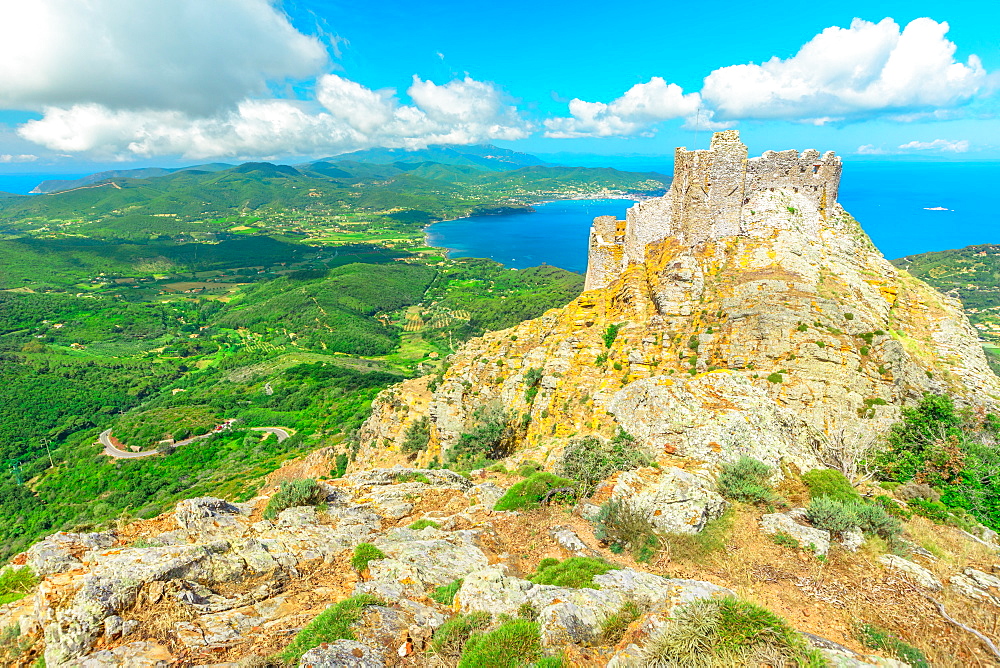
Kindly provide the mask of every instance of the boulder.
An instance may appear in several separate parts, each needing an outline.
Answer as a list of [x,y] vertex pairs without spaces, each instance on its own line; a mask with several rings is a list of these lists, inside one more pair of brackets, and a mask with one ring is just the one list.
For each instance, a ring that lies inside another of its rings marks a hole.
[[386,665],[383,653],[378,649],[350,640],[338,640],[332,643],[325,643],[306,652],[300,659],[299,668],[382,668]]
[[82,567],[81,557],[87,552],[110,548],[115,544],[117,537],[113,532],[89,533],[74,533],[60,532],[47,537],[27,550],[27,563],[38,576],[42,577]]
[[879,561],[891,569],[899,571],[908,576],[920,586],[929,589],[937,591],[943,588],[942,583],[928,570],[912,561],[895,555],[888,554],[879,557]]
[[611,498],[625,500],[634,506],[647,512],[657,529],[665,532],[693,534],[702,530],[707,522],[722,515],[728,504],[715,490],[715,484],[709,477],[699,475],[674,467],[665,467],[661,469],[647,468],[618,474],[611,490]]
[[764,514],[761,520],[761,529],[765,534],[773,535],[784,533],[795,539],[804,548],[811,548],[816,556],[826,555],[829,549],[831,540],[831,532],[802,524],[804,517],[804,509],[794,509],[784,513]]

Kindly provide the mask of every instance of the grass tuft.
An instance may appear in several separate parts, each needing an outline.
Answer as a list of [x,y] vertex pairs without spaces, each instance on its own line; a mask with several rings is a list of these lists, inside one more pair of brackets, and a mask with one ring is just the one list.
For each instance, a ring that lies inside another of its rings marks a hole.
[[326,609],[297,634],[291,643],[278,655],[287,664],[296,663],[304,653],[321,644],[343,639],[352,641],[357,639],[350,627],[359,620],[365,607],[384,604],[381,600],[368,594],[360,594],[343,600]]
[[354,570],[360,573],[367,569],[369,561],[383,559],[387,556],[378,548],[374,545],[369,543],[360,543],[355,547],[351,561],[351,565]]
[[492,622],[491,614],[484,612],[473,612],[467,615],[459,615],[448,620],[433,633],[432,647],[435,652],[445,657],[457,657],[461,655],[466,643],[473,633],[485,630]]
[[442,605],[452,605],[454,601],[455,596],[463,584],[463,579],[457,579],[446,585],[438,586],[429,594],[432,599]]
[[536,573],[529,578],[530,581],[539,584],[573,588],[600,588],[593,584],[593,577],[605,573],[618,567],[602,559],[587,557],[572,557],[561,562],[554,559],[545,559],[540,562]]
[[532,474],[528,477],[512,486],[497,502],[494,509],[498,511],[532,509],[539,508],[547,493],[554,489],[566,487],[575,488],[575,481],[557,476],[548,472],[540,471]]
[[466,643],[457,668],[520,668],[541,658],[541,645],[539,623],[520,619],[506,622],[495,629],[486,633],[472,635]]

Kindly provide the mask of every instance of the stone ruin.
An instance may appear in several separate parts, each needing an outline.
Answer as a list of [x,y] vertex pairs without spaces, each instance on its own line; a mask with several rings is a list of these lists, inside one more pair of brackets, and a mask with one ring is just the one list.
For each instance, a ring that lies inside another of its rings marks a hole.
[[591,229],[585,290],[604,288],[617,278],[629,264],[644,262],[647,244],[671,237],[690,247],[717,238],[746,234],[745,206],[749,204],[753,195],[766,191],[781,191],[807,198],[823,217],[828,208],[836,203],[842,167],[841,159],[831,151],[822,155],[812,148],[801,153],[795,150],[767,151],[761,157],[748,158],[748,149],[740,140],[738,130],[728,130],[714,133],[709,149],[689,151],[682,147],[676,148],[674,174],[670,189],[663,197],[642,202],[630,208],[624,221],[608,215],[596,218]]

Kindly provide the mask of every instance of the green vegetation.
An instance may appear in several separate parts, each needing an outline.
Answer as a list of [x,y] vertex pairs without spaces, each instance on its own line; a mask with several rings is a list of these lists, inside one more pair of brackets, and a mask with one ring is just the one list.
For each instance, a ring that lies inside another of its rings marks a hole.
[[637,620],[642,615],[642,611],[638,606],[631,602],[626,602],[615,612],[607,616],[602,623],[599,644],[609,646],[614,646],[623,638],[628,626]]
[[364,608],[371,606],[384,605],[382,601],[372,595],[362,594],[342,600],[326,609],[297,634],[290,644],[277,656],[287,664],[296,663],[304,653],[321,644],[333,642],[337,640],[357,640],[350,627],[361,618]]
[[527,579],[537,584],[552,585],[570,588],[587,588],[600,589],[593,582],[593,577],[618,567],[601,559],[586,557],[571,557],[561,562],[553,558],[544,559],[540,562],[535,573]]
[[519,619],[505,622],[488,632],[471,635],[466,642],[458,666],[460,668],[517,668],[533,662],[541,657],[541,645],[539,624],[528,620]]
[[990,414],[983,416],[958,410],[949,396],[926,394],[918,407],[904,409],[902,421],[894,425],[885,448],[872,457],[879,480],[905,483],[911,481],[927,485],[938,491],[940,500],[916,499],[912,502],[914,511],[943,522],[969,524],[964,514],[969,513],[978,521],[992,528],[1000,528],[1000,450],[995,446],[1000,432],[1000,418]]
[[600,512],[594,521],[595,527],[595,537],[609,545],[612,552],[620,553],[629,550],[637,561],[647,561],[652,558],[661,545],[661,540],[652,521],[650,513],[623,499],[613,498],[602,505]]
[[280,512],[288,508],[303,506],[315,506],[325,501],[327,495],[322,486],[312,479],[299,479],[292,481],[283,481],[279,489],[269,500],[262,517],[270,520],[276,518]]
[[778,384],[783,382],[783,376],[780,372],[775,372],[770,374],[766,377],[767,381],[771,383]]
[[727,668],[732,666],[781,665],[796,665],[805,668],[818,668],[827,664],[818,651],[808,648],[803,637],[778,616],[762,607],[730,597],[722,599],[706,599],[693,602],[677,610],[664,628],[649,639],[639,658],[642,665],[662,665],[697,666],[707,668]]
[[719,493],[726,498],[746,503],[760,504],[764,505],[774,503],[777,498],[769,481],[773,473],[772,469],[762,462],[753,458],[742,456],[736,463],[724,463],[717,482]]
[[460,435],[458,442],[451,448],[448,455],[449,463],[461,469],[468,470],[486,467],[510,454],[521,436],[520,425],[515,423],[511,414],[495,403],[475,409],[473,416],[476,422],[470,431]]
[[884,652],[908,664],[913,668],[929,668],[930,665],[925,656],[919,649],[905,642],[895,635],[877,626],[862,622],[856,629],[855,634],[858,640],[866,647]]
[[433,633],[432,647],[435,652],[445,657],[456,658],[461,655],[466,644],[472,634],[488,628],[492,621],[491,614],[483,612],[473,612],[467,615],[458,615],[448,620]]
[[0,606],[23,598],[38,585],[39,579],[30,568],[26,567],[17,568],[13,567],[6,567],[0,571]]
[[401,447],[404,453],[414,453],[422,451],[426,449],[429,443],[430,437],[430,422],[428,417],[424,416],[413,422],[406,430],[403,443]]
[[597,484],[619,471],[626,471],[649,465],[650,459],[634,445],[634,441],[626,432],[621,432],[609,442],[590,436],[571,441],[567,446],[558,469],[560,475],[578,481],[578,489],[581,498],[589,497],[594,491]]
[[422,519],[415,521],[407,527],[413,530],[419,530],[430,527],[436,529],[441,528],[439,524],[431,520],[427,519]]
[[[507,207],[519,209],[542,192],[567,196],[593,188],[656,189],[664,185],[652,175],[530,165],[503,170],[487,155],[461,166],[410,163],[407,153],[401,163],[371,165],[346,159],[291,168],[258,163],[207,171],[179,171],[154,178],[110,175],[116,185],[36,197],[5,197],[0,207],[5,226],[0,248],[0,443],[0,557],[19,551],[41,536],[59,530],[97,530],[117,518],[151,517],[189,496],[212,495],[244,500],[256,494],[264,476],[290,458],[326,446],[338,453],[330,476],[343,476],[355,449],[351,434],[366,417],[375,394],[404,377],[443,370],[443,360],[461,341],[491,329],[510,326],[574,299],[582,290],[583,276],[546,266],[514,271],[490,260],[441,258],[438,250],[425,248],[423,226],[434,220]],[[523,417],[493,413],[474,424],[451,466],[470,467],[505,457],[524,431]],[[127,446],[148,447],[208,432],[225,420],[232,428],[153,458],[115,461],[101,454],[95,436],[107,428]],[[414,425],[405,443],[411,453],[427,446],[429,424]],[[285,442],[247,428],[282,425],[296,434]]]
[[374,545],[369,543],[360,543],[354,549],[351,560],[351,565],[354,570],[360,573],[366,570],[370,561],[383,559],[387,556],[378,548]]
[[539,508],[541,504],[550,491],[564,488],[569,488],[574,491],[567,493],[556,493],[561,498],[566,495],[575,496],[575,482],[544,471],[538,471],[512,486],[496,503],[494,509],[499,511],[510,510],[523,510]]
[[432,599],[440,604],[448,606],[452,605],[455,596],[462,586],[463,579],[457,579],[446,585],[438,586],[429,594]]
[[819,496],[812,499],[807,509],[807,517],[814,526],[835,533],[840,533],[859,527],[866,535],[875,535],[893,541],[903,530],[898,518],[890,514],[881,505],[866,503],[862,501],[839,501],[827,496]]
[[967,247],[961,249],[927,253],[909,256],[891,261],[898,267],[903,268],[945,294],[954,294],[960,299],[970,319],[983,338],[994,342],[1000,339],[1000,280],[1000,246],[988,244]]
[[605,330],[602,337],[606,348],[611,348],[612,345],[622,327],[624,327],[625,323],[619,323],[615,324],[610,324]]
[[720,516],[707,522],[701,530],[695,533],[667,533],[660,536],[661,544],[668,550],[671,559],[699,563],[708,555],[724,549],[726,541],[733,524],[733,513],[730,509]]
[[786,533],[780,531],[771,535],[771,540],[777,545],[794,549],[798,549],[802,546],[797,539]]
[[808,488],[811,498],[826,497],[842,503],[853,502],[860,502],[861,498],[847,478],[839,471],[832,469],[813,469],[802,475],[802,481]]

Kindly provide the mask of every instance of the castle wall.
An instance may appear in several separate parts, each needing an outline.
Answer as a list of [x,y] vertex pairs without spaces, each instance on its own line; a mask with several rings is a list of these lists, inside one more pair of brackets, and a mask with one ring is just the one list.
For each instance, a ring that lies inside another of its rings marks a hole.
[[590,236],[588,259],[588,265],[584,289],[589,290],[603,288],[610,284],[620,272],[622,264],[625,221],[618,221],[615,216],[602,216],[594,219],[591,229]]
[[676,149],[673,181],[669,190],[663,197],[643,202],[629,209],[625,222],[610,216],[595,219],[591,233],[586,290],[606,286],[630,264],[645,262],[645,249],[651,243],[672,235],[688,246],[719,238],[747,234],[741,225],[743,207],[758,193],[778,190],[808,198],[821,215],[836,202],[842,167],[841,159],[831,151],[823,155],[812,149],[800,153],[795,150],[766,152],[760,157],[748,158],[748,149],[740,140],[738,131],[728,130],[714,134],[709,149],[689,151],[682,147]]

